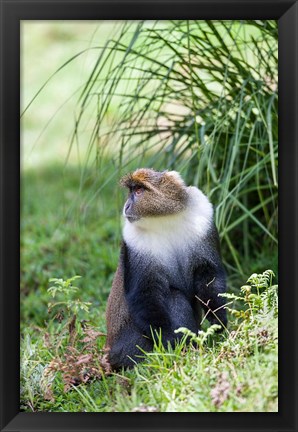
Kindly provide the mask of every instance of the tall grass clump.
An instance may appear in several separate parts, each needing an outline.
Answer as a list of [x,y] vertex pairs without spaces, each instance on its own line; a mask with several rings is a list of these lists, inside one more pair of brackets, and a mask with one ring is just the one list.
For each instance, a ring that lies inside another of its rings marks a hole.
[[[101,51],[88,80],[83,87],[78,102],[76,122],[69,152],[75,143],[79,149],[82,136],[89,141],[86,164],[91,161],[99,172],[104,173],[103,155],[108,153],[115,170],[115,177],[119,177],[125,171],[141,166],[148,166],[158,169],[174,169],[180,171],[188,183],[198,186],[205,191],[216,206],[216,223],[221,236],[225,262],[230,274],[242,275],[256,269],[247,268],[248,263],[262,255],[262,266],[268,264],[276,270],[276,253],[272,255],[272,250],[277,250],[277,84],[277,42],[278,30],[276,21],[188,21],[123,22],[118,25],[115,38],[109,39]],[[267,258],[264,250],[271,251]],[[84,168],[81,179],[84,184]]]

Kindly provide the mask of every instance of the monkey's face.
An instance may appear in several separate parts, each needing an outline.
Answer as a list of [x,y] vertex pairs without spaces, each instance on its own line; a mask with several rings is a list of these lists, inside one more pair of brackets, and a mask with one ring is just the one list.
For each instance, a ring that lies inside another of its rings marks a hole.
[[129,192],[128,198],[123,209],[123,214],[131,223],[147,217],[172,215],[182,211],[186,208],[188,196],[187,189],[183,181],[178,173],[174,171],[168,172],[158,172],[151,169],[139,169],[132,173],[127,175],[121,179],[120,184],[128,188]]

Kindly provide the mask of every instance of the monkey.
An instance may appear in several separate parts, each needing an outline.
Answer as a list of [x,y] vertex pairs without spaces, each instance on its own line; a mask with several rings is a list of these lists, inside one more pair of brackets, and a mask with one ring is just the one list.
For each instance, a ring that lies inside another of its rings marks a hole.
[[128,197],[123,208],[123,214],[125,221],[119,261],[108,300],[106,313],[107,329],[106,349],[112,369],[131,368],[142,359],[142,351],[152,351],[154,343],[153,331],[161,332],[162,342],[166,347],[169,342],[172,346],[182,337],[181,333],[174,333],[180,327],[186,327],[197,334],[200,326],[202,308],[211,324],[217,323],[224,327],[228,324],[223,298],[217,295],[226,291],[226,277],[221,258],[219,236],[214,221],[212,204],[201,190],[193,186],[187,186],[177,171],[157,171],[147,168],[140,168],[124,176],[120,181],[120,185],[128,189]]

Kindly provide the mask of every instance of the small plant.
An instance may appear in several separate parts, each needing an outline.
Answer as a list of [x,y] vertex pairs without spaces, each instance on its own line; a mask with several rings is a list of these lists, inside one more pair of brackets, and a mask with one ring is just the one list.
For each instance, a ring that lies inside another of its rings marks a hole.
[[[72,346],[77,336],[81,334],[81,327],[77,321],[77,314],[81,311],[89,313],[90,302],[84,302],[77,298],[72,298],[74,293],[78,293],[79,288],[73,285],[73,281],[74,281],[82,277],[77,275],[68,279],[64,280],[61,278],[51,278],[48,282],[54,282],[54,285],[50,286],[47,291],[50,293],[53,298],[60,297],[60,301],[48,303],[48,314],[55,310],[54,320],[56,320],[60,323],[65,322],[66,317],[66,325],[68,325],[69,342]],[[63,334],[63,329],[58,333]]]
[[198,334],[196,334],[188,329],[183,327],[179,328],[174,332],[177,333],[182,333],[184,334],[186,338],[185,340],[189,340],[195,344],[198,348],[198,349],[202,350],[203,347],[207,342],[210,337],[214,336],[215,332],[221,328],[221,326],[217,324],[213,324],[204,331],[205,330],[199,330]]
[[278,286],[272,284],[274,276],[273,270],[267,270],[261,274],[252,274],[245,285],[242,286],[240,290],[242,295],[236,295],[232,293],[220,294],[222,296],[235,301],[238,307],[234,308],[226,307],[231,315],[230,325],[231,329],[229,337],[223,342],[219,358],[224,357],[231,357],[244,358],[261,350],[268,350],[277,347],[278,331],[277,318],[278,320]]
[[226,307],[227,309],[234,317],[242,319],[247,322],[253,321],[255,319],[255,315],[271,311],[275,318],[278,316],[278,285],[272,285],[273,279],[275,276],[272,270],[267,270],[261,274],[252,274],[247,281],[247,284],[242,286],[240,290],[242,295],[238,296],[232,293],[224,293],[219,295],[241,303],[245,306],[245,309],[233,309]]
[[[98,338],[106,336],[96,329],[84,319],[77,321],[77,315],[81,312],[89,314],[90,302],[84,302],[77,298],[72,298],[80,289],[72,283],[81,276],[75,276],[65,280],[61,278],[51,278],[48,282],[54,283],[46,291],[54,298],[60,298],[58,302],[48,303],[48,312],[56,311],[52,321],[48,322],[47,326],[43,331],[44,346],[48,350],[47,361],[38,363],[38,369],[33,363],[30,370],[30,365],[25,357],[21,369],[24,383],[23,393],[27,395],[27,403],[33,409],[34,396],[40,395],[44,400],[55,402],[55,393],[54,389],[61,377],[64,392],[68,391],[77,385],[101,378],[103,374],[110,374],[110,368],[105,356],[98,343]],[[28,344],[29,336],[27,336],[27,348],[29,359],[32,350]],[[37,375],[39,383],[35,383]],[[33,372],[29,373],[32,368]]]
[[56,373],[61,373],[62,381],[64,385],[63,389],[65,393],[75,386],[96,379],[100,379],[103,374],[110,374],[110,366],[106,361],[104,355],[98,356],[99,352],[97,340],[100,336],[105,336],[105,334],[97,331],[91,326],[84,325],[82,329],[82,335],[83,337],[76,340],[76,346],[68,345],[65,349],[61,357],[55,357],[46,368],[45,372],[45,376],[51,378],[51,382]]
[[64,312],[66,309],[66,325],[62,326],[56,336],[64,341],[67,336],[67,345],[62,343],[62,353],[58,353],[46,368],[45,373],[45,377],[50,377],[52,381],[57,372],[61,373],[62,380],[64,384],[64,391],[68,391],[75,385],[88,382],[91,379],[97,379],[101,377],[103,373],[110,373],[109,365],[106,363],[104,354],[100,357],[97,353],[100,351],[97,343],[97,339],[105,334],[98,331],[84,320],[78,321],[77,316],[79,312],[89,313],[90,302],[84,302],[77,298],[73,298],[73,295],[79,291],[78,287],[73,285],[73,282],[82,277],[77,275],[65,280],[61,278],[52,278],[48,281],[55,283],[46,290],[54,298],[59,296],[62,300],[54,303],[48,303],[48,313],[55,309],[56,313],[54,317],[60,323],[64,320],[65,316]]
[[73,285],[73,281],[82,277],[77,275],[73,277],[65,280],[56,278],[52,278],[48,281],[54,283],[54,285],[49,287],[47,291],[55,298],[59,294],[64,297],[64,300],[58,302],[52,303],[48,303],[48,311],[51,312],[55,308],[65,306],[68,314],[70,315],[72,314],[77,315],[80,310],[82,310],[88,313],[91,302],[83,302],[79,299],[71,299],[71,296],[79,290],[79,288]]

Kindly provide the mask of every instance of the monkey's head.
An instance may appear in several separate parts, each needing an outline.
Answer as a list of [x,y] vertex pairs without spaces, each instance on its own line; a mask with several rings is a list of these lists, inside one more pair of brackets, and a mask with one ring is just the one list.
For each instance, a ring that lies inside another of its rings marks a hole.
[[172,215],[182,211],[186,208],[188,199],[187,187],[177,171],[167,171],[159,172],[146,168],[141,168],[123,177],[120,181],[121,186],[128,188],[129,192],[128,198],[124,205],[123,214],[131,223],[146,217]]

